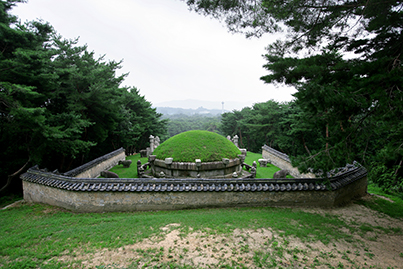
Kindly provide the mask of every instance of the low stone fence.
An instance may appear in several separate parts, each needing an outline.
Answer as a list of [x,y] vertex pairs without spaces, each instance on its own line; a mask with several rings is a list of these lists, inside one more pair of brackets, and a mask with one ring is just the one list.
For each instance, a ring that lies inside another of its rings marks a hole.
[[87,163],[63,174],[68,177],[87,178],[94,178],[99,177],[101,171],[108,170],[118,164],[119,161],[124,160],[126,156],[124,148],[121,148],[102,156]]
[[298,168],[292,166],[291,162],[287,154],[285,154],[274,149],[266,145],[265,144],[262,148],[262,155],[263,159],[268,159],[270,163],[280,168],[281,169],[287,169],[293,177],[300,178],[315,178],[315,176],[313,173],[301,174],[298,169]]
[[185,177],[197,178],[198,174],[200,178],[232,178],[235,171],[239,176],[242,170],[241,163],[240,159],[236,158],[237,159],[227,159],[228,161],[225,165],[223,161],[209,162],[200,162],[199,166],[196,162],[167,162],[167,160],[162,160],[156,159],[151,162],[151,169],[155,169],[154,173],[157,174],[163,172],[166,177],[176,178]]
[[365,195],[367,190],[367,170],[360,166],[349,165],[339,175],[326,179],[319,178],[269,179],[167,179],[145,178],[138,179],[108,178],[79,178],[50,172],[33,167],[21,176],[23,180],[24,198],[27,202],[34,202],[50,204],[78,212],[142,211],[147,210],[168,210],[213,207],[270,206],[297,206],[330,207],[342,205],[349,202],[353,199]]

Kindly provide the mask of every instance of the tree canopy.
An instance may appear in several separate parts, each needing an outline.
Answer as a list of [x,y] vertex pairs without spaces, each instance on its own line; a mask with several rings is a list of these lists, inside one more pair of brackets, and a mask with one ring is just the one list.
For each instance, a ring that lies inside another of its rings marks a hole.
[[37,164],[43,167],[65,171],[120,147],[124,147],[128,153],[147,147],[149,135],[161,135],[165,133],[165,121],[135,87],[120,87],[126,75],[117,75],[121,62],[107,61],[102,57],[96,57],[94,52],[89,52],[87,46],[77,46],[77,40],[66,40],[57,34],[50,24],[39,21],[35,21],[22,24],[13,16],[8,13],[15,4],[23,1],[0,1],[0,149],[0,175],[2,179],[0,189],[8,185],[13,177],[28,167]]
[[267,83],[282,83],[293,86],[297,89],[295,105],[301,109],[301,124],[306,125],[305,129],[316,129],[321,135],[321,145],[317,146],[308,145],[312,149],[299,157],[297,162],[301,168],[330,169],[355,160],[377,171],[386,171],[382,167],[387,167],[396,178],[400,176],[400,180],[393,180],[393,185],[398,189],[403,190],[402,174],[403,146],[403,125],[401,119],[403,115],[403,71],[402,67],[403,47],[403,2],[394,0],[381,1],[377,0],[329,0],[321,1],[299,0],[274,1],[264,0],[259,1],[245,0],[187,0],[189,7],[197,12],[224,20],[230,31],[245,33],[247,37],[282,31],[286,33],[279,39],[268,46],[265,58],[268,62],[264,66],[270,73],[260,78]]

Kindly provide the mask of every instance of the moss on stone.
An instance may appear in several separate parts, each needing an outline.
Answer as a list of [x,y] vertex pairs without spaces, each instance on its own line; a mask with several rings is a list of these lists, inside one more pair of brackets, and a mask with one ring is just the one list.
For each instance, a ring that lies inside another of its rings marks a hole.
[[177,135],[170,138],[156,148],[153,154],[159,159],[163,160],[172,157],[174,162],[195,162],[195,159],[201,159],[202,162],[207,162],[220,161],[224,158],[233,159],[238,157],[236,156],[242,152],[230,141],[226,138],[218,134],[208,131],[194,130],[192,131],[188,131]]

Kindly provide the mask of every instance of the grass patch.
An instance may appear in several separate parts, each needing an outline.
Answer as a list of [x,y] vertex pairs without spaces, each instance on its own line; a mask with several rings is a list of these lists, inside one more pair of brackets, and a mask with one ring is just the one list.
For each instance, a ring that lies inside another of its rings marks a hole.
[[121,178],[138,178],[137,171],[137,161],[140,160],[143,164],[147,162],[148,162],[148,158],[140,158],[140,154],[135,154],[126,157],[126,160],[132,160],[132,163],[129,168],[124,168],[123,165],[117,165],[110,169],[109,171],[116,173]]
[[398,218],[403,219],[403,200],[400,194],[387,193],[380,188],[373,184],[368,184],[368,193],[379,195],[383,196],[393,201],[392,202],[380,197],[375,197],[370,200],[360,200],[356,202],[365,206],[394,218]]
[[242,208],[220,209],[202,209],[177,211],[109,213],[99,214],[79,214],[65,211],[61,211],[50,206],[35,204],[37,205],[23,205],[19,207],[5,210],[0,212],[0,264],[7,264],[6,268],[60,268],[68,265],[61,263],[47,263],[52,258],[68,253],[72,254],[77,249],[90,253],[103,248],[114,249],[135,243],[152,236],[160,234],[160,228],[172,223],[180,223],[181,234],[186,234],[191,231],[202,231],[208,234],[230,234],[236,229],[256,229],[269,227],[284,236],[294,236],[299,238],[303,241],[319,240],[326,244],[331,240],[348,239],[352,236],[339,231],[347,224],[336,217],[303,212],[299,210],[272,208]]
[[[137,171],[137,161],[140,160],[143,164],[148,162],[148,158],[140,158],[140,154],[134,154],[136,155],[127,156],[126,159],[128,160],[132,160],[132,164],[131,164],[130,168],[123,168],[123,165],[117,165],[109,170],[117,174],[121,178],[138,178]],[[281,169],[271,164],[267,164],[267,167],[260,167],[258,161],[258,160],[262,158],[261,154],[256,153],[248,152],[244,162],[252,166],[253,160],[258,164],[256,177],[261,179],[266,178],[273,178],[274,173]],[[294,178],[290,175],[287,175],[287,178]],[[161,146],[160,145],[156,150]]]
[[[256,178],[261,178],[259,179],[268,178],[273,178],[273,174],[281,169],[271,164],[267,164],[267,167],[260,167],[259,164],[258,159],[262,159],[262,155],[257,153],[247,152],[247,155],[245,159],[245,163],[251,165],[252,165],[253,161],[256,161],[257,165]],[[290,175],[287,175],[287,178],[294,178]]]
[[234,159],[242,152],[230,141],[226,138],[213,132],[198,130],[194,130],[181,133],[170,138],[156,148],[153,153],[159,159],[165,160],[163,159],[172,157],[174,161],[181,162],[195,162],[195,159],[201,159],[202,162],[207,162],[220,161],[224,158]]

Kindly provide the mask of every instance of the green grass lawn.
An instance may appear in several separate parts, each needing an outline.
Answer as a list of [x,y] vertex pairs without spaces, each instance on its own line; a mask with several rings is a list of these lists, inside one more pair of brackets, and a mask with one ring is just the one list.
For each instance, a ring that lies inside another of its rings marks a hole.
[[256,229],[264,227],[270,227],[284,236],[295,236],[305,241],[319,240],[327,244],[331,239],[352,238],[348,233],[341,233],[340,229],[345,226],[344,222],[336,217],[324,216],[317,214],[305,213],[299,210],[272,208],[247,208],[207,209],[172,211],[119,213],[104,213],[80,214],[57,210],[50,206],[35,204],[37,205],[25,205],[0,212],[0,264],[6,264],[6,268],[64,268],[72,265],[49,260],[54,257],[71,254],[77,249],[89,253],[96,252],[99,248],[115,249],[129,245],[158,234],[161,228],[171,223],[180,223],[180,233],[184,235],[190,232],[200,231],[209,234],[230,234],[236,229]]
[[[252,165],[253,161],[256,161],[257,165],[256,178],[261,178],[259,179],[266,178],[273,178],[273,174],[281,169],[271,164],[267,164],[267,167],[260,167],[258,160],[262,159],[262,155],[257,153],[247,152],[247,155],[245,159],[245,163],[251,165]],[[294,178],[290,175],[287,175],[287,178]]]
[[120,178],[138,178],[137,171],[137,161],[140,160],[144,165],[147,161],[148,163],[148,158],[140,158],[140,154],[137,153],[137,154],[126,156],[126,160],[132,160],[132,163],[129,168],[124,168],[123,165],[117,165],[110,169],[109,171],[113,172],[119,175]]
[[[359,204],[362,204],[374,210],[381,212],[394,218],[399,218],[403,219],[403,193],[395,193],[387,192],[383,190],[379,187],[373,184],[368,184],[368,193],[375,195],[375,199],[369,200],[370,201],[362,200],[358,201]],[[385,199],[378,196],[383,196],[389,199]]]
[[[134,155],[128,156],[125,158],[128,160],[132,160],[132,164],[131,164],[130,168],[123,168],[123,165],[117,165],[109,170],[119,175],[120,178],[137,178],[137,161],[140,159],[143,164],[149,161],[147,158],[140,158],[139,153]],[[252,165],[253,161],[256,161],[257,165],[257,171],[256,178],[273,178],[274,173],[281,169],[271,164],[268,164],[267,167],[259,167],[258,159],[262,158],[261,154],[249,152],[248,151],[246,156],[245,163]],[[294,178],[290,175],[288,175],[287,178]]]
[[[185,237],[190,233],[199,232],[213,238],[220,235],[224,236],[233,234],[237,230],[247,229],[255,231],[268,228],[280,236],[276,239],[281,241],[283,245],[278,245],[278,241],[272,240],[264,243],[268,248],[267,252],[260,252],[252,253],[254,264],[260,268],[273,268],[273,266],[258,266],[263,264],[270,265],[276,264],[275,260],[267,259],[284,259],[284,253],[298,253],[298,247],[288,250],[286,242],[290,238],[297,238],[305,245],[320,241],[327,246],[339,241],[350,242],[354,248],[363,244],[360,240],[355,238],[356,235],[365,237],[367,232],[371,232],[400,235],[402,231],[397,228],[374,226],[369,224],[361,225],[354,222],[348,222],[337,215],[324,214],[309,212],[294,208],[275,208],[267,207],[181,210],[175,211],[108,213],[74,213],[51,206],[38,204],[23,204],[19,206],[0,211],[0,268],[83,268],[81,261],[71,259],[67,262],[56,258],[66,255],[74,257],[77,250],[81,253],[93,254],[102,249],[117,250],[161,234],[161,228],[173,223],[177,223],[181,237]],[[174,260],[164,262],[160,267],[151,268],[193,268],[188,266],[184,266]],[[221,268],[247,268],[240,263],[235,265],[227,265]],[[400,199],[395,208],[402,212],[403,205]],[[126,268],[113,265],[95,268]],[[248,251],[247,246],[242,246],[241,251]],[[138,268],[134,260],[133,265],[128,268]]]

